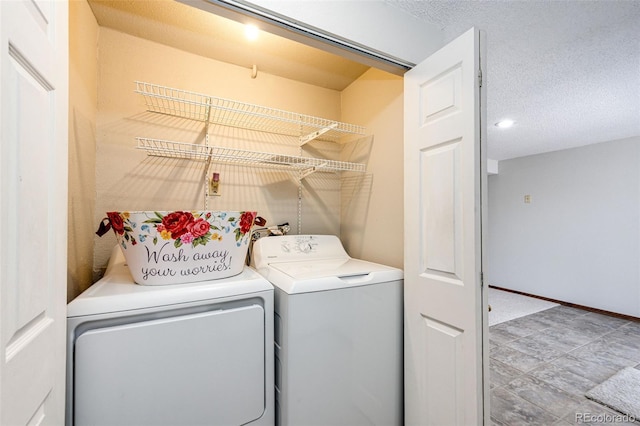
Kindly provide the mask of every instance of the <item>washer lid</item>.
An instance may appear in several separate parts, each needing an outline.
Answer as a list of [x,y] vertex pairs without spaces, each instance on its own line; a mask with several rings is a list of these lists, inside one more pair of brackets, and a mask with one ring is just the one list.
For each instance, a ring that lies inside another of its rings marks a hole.
[[136,284],[133,280],[120,249],[116,246],[113,251],[104,277],[90,287],[67,305],[67,318],[82,316],[134,310],[186,303],[244,295],[273,289],[270,283],[249,267],[245,267],[241,273],[232,277],[221,279],[181,284],[158,286],[148,286]]
[[403,272],[399,269],[357,259],[339,259],[311,260],[303,262],[275,263],[264,269],[259,270],[270,280],[272,284],[290,294],[294,294],[330,290],[395,281],[403,279]]
[[304,280],[328,277],[348,277],[366,275],[374,272],[385,271],[389,268],[383,266],[371,263],[365,261],[348,258],[342,258],[338,259],[312,260],[301,262],[279,263],[274,263],[269,266],[284,273],[289,276],[294,280]]

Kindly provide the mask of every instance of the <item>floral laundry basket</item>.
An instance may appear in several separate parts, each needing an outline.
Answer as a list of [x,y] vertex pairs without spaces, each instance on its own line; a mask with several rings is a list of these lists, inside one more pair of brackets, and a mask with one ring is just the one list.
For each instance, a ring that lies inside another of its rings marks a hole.
[[107,232],[110,228],[114,230],[116,237],[135,282],[144,285],[155,285],[176,284],[224,278],[239,274],[244,266],[252,227],[256,218],[256,212],[246,211],[146,211],[126,212],[108,212],[97,234],[101,235]]

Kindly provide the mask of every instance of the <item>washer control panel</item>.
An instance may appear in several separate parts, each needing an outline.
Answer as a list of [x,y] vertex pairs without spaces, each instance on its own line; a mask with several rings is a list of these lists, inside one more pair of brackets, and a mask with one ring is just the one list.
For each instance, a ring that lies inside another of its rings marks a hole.
[[281,249],[283,253],[295,253],[308,254],[312,255],[318,251],[318,246],[320,243],[319,239],[311,235],[305,235],[303,236],[294,236],[293,241],[286,239],[281,242]]
[[258,268],[263,267],[271,263],[303,261],[304,260],[348,258],[348,255],[337,237],[332,235],[287,235],[281,236],[263,237],[253,243],[252,265]]

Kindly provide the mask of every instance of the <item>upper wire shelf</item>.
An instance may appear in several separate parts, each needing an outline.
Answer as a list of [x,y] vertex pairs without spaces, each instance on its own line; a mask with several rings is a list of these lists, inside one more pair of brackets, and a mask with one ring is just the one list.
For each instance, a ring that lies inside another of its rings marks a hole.
[[210,123],[299,137],[301,145],[315,139],[319,139],[339,142],[345,135],[365,135],[365,128],[360,126],[287,111],[191,92],[144,82],[136,81],[136,93],[141,94],[145,100],[146,106],[149,111],[171,115]]
[[365,164],[308,157],[286,155],[215,146],[211,146],[137,137],[137,148],[146,151],[148,155],[176,158],[197,159],[204,160],[211,159],[211,161],[244,165],[295,169],[302,172],[302,178],[313,172],[340,172],[347,171],[365,173]]

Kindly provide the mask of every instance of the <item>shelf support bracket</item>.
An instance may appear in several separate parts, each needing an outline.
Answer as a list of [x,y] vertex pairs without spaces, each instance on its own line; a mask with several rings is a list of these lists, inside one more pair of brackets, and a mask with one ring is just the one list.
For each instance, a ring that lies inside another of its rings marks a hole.
[[315,139],[329,131],[335,129],[338,125],[338,123],[332,123],[332,124],[324,128],[320,129],[305,136],[300,136],[300,145],[301,147],[305,145],[307,143]]
[[205,124],[205,145],[207,148],[208,154],[205,168],[204,177],[205,192],[204,190],[204,211],[209,209],[208,203],[210,194],[209,193],[209,174],[213,157],[209,137],[209,129],[211,121],[212,107],[212,100],[209,96],[206,100],[206,110],[207,116]]
[[[209,96],[209,98],[206,98],[206,113],[207,115],[205,125],[205,135],[207,135],[208,137],[210,122],[211,124],[212,104],[212,100]],[[207,141],[207,146],[208,144],[208,139]]]
[[204,185],[205,189],[204,194],[204,210],[209,210],[208,200],[210,195],[209,190],[209,174],[211,169],[211,165],[213,158],[212,148],[208,144],[208,132],[206,135],[206,141],[208,154],[206,162],[206,165],[204,169]]
[[300,180],[301,180],[316,172],[317,171],[328,164],[328,162],[326,162],[309,168],[305,170],[300,173]]
[[315,166],[301,172],[299,178],[301,180],[305,179],[307,177],[317,171]]

